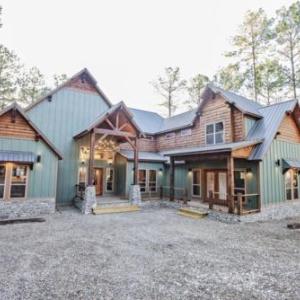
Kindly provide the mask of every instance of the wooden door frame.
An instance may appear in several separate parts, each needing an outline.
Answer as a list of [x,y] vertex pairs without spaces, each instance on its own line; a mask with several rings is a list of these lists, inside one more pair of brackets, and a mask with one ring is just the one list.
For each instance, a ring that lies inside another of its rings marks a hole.
[[[218,173],[223,172],[221,173],[226,173],[226,177],[227,175],[227,169],[203,169],[203,177],[204,191],[203,196],[204,201],[208,201],[207,192],[207,173],[210,172],[214,173],[214,183],[215,191],[217,191],[219,187],[218,186],[219,182],[218,181]],[[227,179],[228,181],[228,178]],[[228,191],[227,192],[228,194]]]

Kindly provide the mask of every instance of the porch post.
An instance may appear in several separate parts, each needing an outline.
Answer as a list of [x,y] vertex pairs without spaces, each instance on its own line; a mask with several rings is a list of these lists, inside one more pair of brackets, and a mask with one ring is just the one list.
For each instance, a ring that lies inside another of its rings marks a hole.
[[88,184],[89,186],[93,185],[94,173],[94,157],[95,139],[95,133],[93,129],[90,134],[90,154],[88,168]]
[[227,157],[227,172],[228,176],[227,185],[228,203],[228,212],[230,213],[234,213],[234,159],[231,154]]
[[138,138],[135,139],[134,157],[134,185],[138,185],[138,159],[139,161],[138,155],[139,147],[138,142]]
[[170,201],[174,201],[174,191],[175,175],[175,158],[171,156],[170,159],[170,188],[169,199]]

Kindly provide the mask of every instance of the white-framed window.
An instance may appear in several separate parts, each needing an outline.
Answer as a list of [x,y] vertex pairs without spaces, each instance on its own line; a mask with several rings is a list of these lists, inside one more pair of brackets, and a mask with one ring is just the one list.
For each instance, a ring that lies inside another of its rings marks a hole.
[[200,197],[201,195],[201,170],[199,169],[193,169],[192,172],[192,196],[196,197]]
[[206,144],[219,144],[224,142],[224,123],[222,122],[218,122],[214,123],[208,124],[206,126]]
[[146,171],[145,169],[139,169],[138,172],[138,180],[140,188],[141,193],[147,192],[146,191],[146,184],[147,180]]
[[180,133],[182,137],[183,136],[189,136],[193,133],[192,132],[191,128],[186,128],[188,129],[182,129]]
[[113,190],[114,174],[114,169],[112,168],[106,168],[106,191],[108,192],[112,192]]
[[298,173],[297,171],[293,169],[289,169],[285,174],[284,176],[285,180],[285,192],[286,200],[294,200],[299,198],[299,194],[298,190],[299,186],[298,179]]
[[5,186],[6,178],[6,166],[5,164],[1,164],[0,167],[0,199],[3,199],[4,197]]
[[26,196],[26,192],[28,172],[28,166],[26,165],[13,164],[12,167],[11,177],[10,194],[10,198],[25,198]]
[[149,173],[148,178],[149,179],[148,182],[149,191],[152,192],[156,192],[157,190],[157,171],[155,170],[148,170]]
[[174,138],[176,134],[174,133],[176,132],[170,132],[166,134],[165,137],[169,139],[170,138]]
[[141,193],[150,192],[157,192],[157,170],[149,169],[139,169],[139,181],[140,189]]

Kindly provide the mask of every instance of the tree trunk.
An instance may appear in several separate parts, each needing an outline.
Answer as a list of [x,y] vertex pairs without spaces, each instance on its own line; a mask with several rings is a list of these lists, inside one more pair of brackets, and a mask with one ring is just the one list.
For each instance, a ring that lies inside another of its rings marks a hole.
[[293,42],[291,36],[290,39],[290,54],[291,72],[291,78],[293,93],[294,98],[297,99],[296,84],[295,68],[294,53],[294,47]]
[[171,94],[169,91],[168,98],[168,116],[171,117],[172,113],[172,99]]
[[257,103],[258,98],[257,93],[258,95],[257,86],[257,77],[256,60],[256,51],[254,43],[253,30],[252,26],[251,25],[251,29],[252,49],[252,55],[253,73],[253,86],[254,98]]

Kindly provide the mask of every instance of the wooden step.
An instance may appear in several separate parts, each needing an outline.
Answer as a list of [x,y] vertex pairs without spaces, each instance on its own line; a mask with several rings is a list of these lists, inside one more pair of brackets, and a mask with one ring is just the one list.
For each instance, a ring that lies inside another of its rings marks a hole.
[[94,210],[93,208],[93,214],[97,215],[104,214],[120,213],[129,212],[133,212],[140,211],[140,207],[136,205],[128,205],[126,206],[105,207],[101,207],[97,206]]
[[193,209],[189,208],[180,208],[178,212],[179,215],[196,219],[200,219],[205,217],[209,214],[207,212]]

